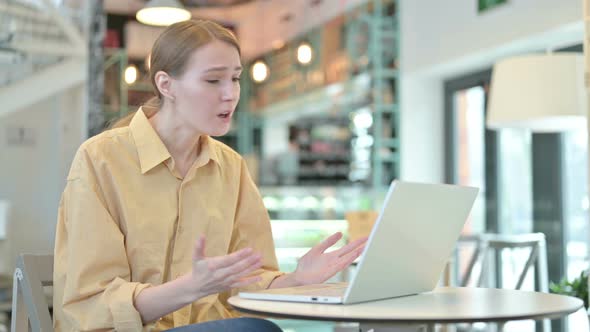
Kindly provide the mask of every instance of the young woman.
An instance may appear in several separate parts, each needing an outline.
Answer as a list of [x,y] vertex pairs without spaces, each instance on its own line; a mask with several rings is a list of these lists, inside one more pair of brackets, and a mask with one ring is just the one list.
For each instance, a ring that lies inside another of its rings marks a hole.
[[156,97],[130,116],[120,121],[115,127],[86,141],[79,149],[74,159],[60,205],[56,237],[54,273],[54,325],[56,331],[115,330],[119,331],[164,330],[180,327],[183,331],[228,330],[276,331],[279,327],[266,320],[248,318],[228,319],[239,316],[227,304],[227,299],[242,289],[259,289],[292,286],[323,282],[348,266],[362,251],[364,240],[355,241],[335,251],[324,252],[342,237],[339,233],[332,235],[301,258],[294,273],[283,273],[278,271],[267,211],[241,157],[229,148],[210,137],[227,134],[239,98],[241,66],[239,45],[230,31],[210,21],[187,21],[169,26],[155,42],[151,54],[150,74]]

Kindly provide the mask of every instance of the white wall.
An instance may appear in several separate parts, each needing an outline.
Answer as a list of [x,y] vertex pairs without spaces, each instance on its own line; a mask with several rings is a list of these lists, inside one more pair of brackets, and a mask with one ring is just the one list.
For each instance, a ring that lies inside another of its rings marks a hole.
[[[57,209],[70,163],[77,148],[84,138],[83,119],[85,113],[84,87],[80,85],[72,88],[59,95],[47,99],[30,107],[0,118],[0,200],[7,200],[10,204],[7,239],[0,241],[0,273],[11,273],[16,255],[21,252],[53,253]],[[8,137],[10,128],[27,128],[33,143],[17,144],[9,144]]]
[[402,76],[401,93],[402,179],[442,182],[444,178],[444,149],[443,82],[476,71],[490,68],[496,60],[509,55],[539,51],[579,43],[583,40],[582,0],[510,0],[505,4],[482,14],[477,14],[477,0],[463,0],[434,1],[430,0],[401,0],[401,15],[400,19]]

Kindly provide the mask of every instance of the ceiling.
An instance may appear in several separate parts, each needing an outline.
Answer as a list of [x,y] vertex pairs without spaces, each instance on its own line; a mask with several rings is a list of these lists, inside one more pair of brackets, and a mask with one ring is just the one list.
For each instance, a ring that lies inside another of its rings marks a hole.
[[[245,59],[251,59],[271,50],[276,46],[300,35],[342,13],[363,3],[368,0],[186,0],[184,1],[194,18],[202,18],[209,19],[235,26]],[[147,56],[153,42],[153,35],[158,35],[158,28],[136,26],[126,39],[129,50],[131,56]],[[104,8],[107,13],[132,15],[143,6],[144,0],[104,0]],[[147,36],[142,35],[145,31]]]

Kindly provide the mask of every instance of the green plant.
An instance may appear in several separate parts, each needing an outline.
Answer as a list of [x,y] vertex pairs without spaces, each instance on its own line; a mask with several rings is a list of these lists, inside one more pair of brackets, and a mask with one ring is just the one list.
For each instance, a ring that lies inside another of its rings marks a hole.
[[576,297],[582,299],[587,310],[589,305],[588,300],[588,271],[582,271],[579,277],[576,278],[570,282],[564,278],[558,283],[550,282],[549,288],[552,293],[561,294]]

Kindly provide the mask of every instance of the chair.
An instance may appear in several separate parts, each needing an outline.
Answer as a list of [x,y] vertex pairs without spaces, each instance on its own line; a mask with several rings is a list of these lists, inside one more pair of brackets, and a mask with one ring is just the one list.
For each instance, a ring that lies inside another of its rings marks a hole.
[[[517,282],[507,288],[521,289],[529,270],[534,269],[537,278],[536,291],[548,292],[548,277],[546,243],[545,237],[543,233],[509,235],[503,234],[485,234],[462,236],[459,240],[455,250],[453,276],[454,284],[462,287],[466,287],[473,283],[474,274],[477,266],[480,274],[474,286],[500,288],[505,286],[502,279],[502,269],[496,265],[502,263],[501,254],[504,250],[529,249],[529,254],[517,278]],[[463,278],[459,272],[459,248],[466,245],[474,246],[474,251],[469,260]],[[544,319],[542,323],[542,331],[547,332],[551,331],[549,320]]]
[[[476,284],[479,287],[485,286],[490,287],[502,287],[501,274],[497,273],[496,264],[498,255],[504,250],[509,249],[530,249],[529,255],[518,276],[518,280],[512,288],[517,289],[521,289],[525,278],[529,270],[534,267],[538,281],[537,290],[543,292],[548,292],[548,278],[547,263],[546,242],[544,234],[540,233],[532,233],[530,234],[509,235],[501,234],[485,234],[466,236],[462,236],[458,242],[459,246],[472,243],[475,247],[474,253],[471,256],[466,269],[465,275],[462,279],[458,273],[455,274],[455,282],[463,287],[468,286],[471,281],[476,265],[480,266],[480,271],[478,280]],[[490,275],[495,275],[501,278],[490,278]]]
[[11,332],[28,332],[30,327],[32,331],[53,331],[53,326],[48,304],[45,294],[43,290],[43,286],[52,286],[53,282],[53,255],[44,255],[22,254],[17,258],[15,273],[14,272],[11,327]]

